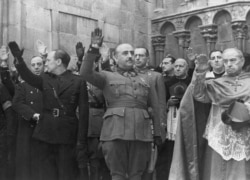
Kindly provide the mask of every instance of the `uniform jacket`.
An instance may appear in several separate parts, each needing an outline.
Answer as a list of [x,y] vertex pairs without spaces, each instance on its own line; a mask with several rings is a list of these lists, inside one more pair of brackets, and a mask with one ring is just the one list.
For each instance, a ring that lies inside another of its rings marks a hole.
[[[78,142],[83,144],[87,141],[88,115],[88,96],[87,91],[86,84],[81,78],[76,75],[73,75],[70,71],[66,71],[62,74],[58,76],[51,74],[46,73],[41,76],[34,75],[27,67],[24,62],[20,62],[16,67],[22,78],[26,82],[42,91],[43,99],[43,111],[42,118],[36,127],[34,132],[33,137],[42,141],[53,144],[72,144],[76,143],[77,137],[77,131],[78,133]],[[53,116],[54,110],[59,110],[59,116],[57,117]],[[79,122],[76,115],[76,109],[79,105]]]
[[[151,119],[148,113],[147,109],[151,106],[154,111],[159,107],[157,101],[158,99],[157,94],[152,91],[151,92],[149,79],[147,76],[139,75],[134,73],[135,76],[127,77],[124,72],[124,76],[118,72],[110,72],[106,71],[98,72],[92,71],[93,63],[98,55],[89,53],[85,57],[81,69],[81,74],[83,78],[92,84],[103,90],[104,95],[107,107],[107,111],[105,112],[103,125],[100,140],[106,141],[118,139],[127,140],[152,141]],[[161,136],[160,125],[160,120],[154,120],[154,126],[155,136]]]
[[158,102],[159,108],[156,112],[152,112],[152,116],[156,121],[159,120],[160,120],[161,133],[163,143],[166,137],[167,116],[167,108],[165,98],[166,100],[166,92],[165,87],[164,80],[161,74],[157,72],[151,70],[147,68],[144,69],[140,70],[141,69],[136,69],[140,76],[140,74],[148,76],[148,77],[150,80],[150,89],[155,93],[153,94],[157,94],[158,98]]

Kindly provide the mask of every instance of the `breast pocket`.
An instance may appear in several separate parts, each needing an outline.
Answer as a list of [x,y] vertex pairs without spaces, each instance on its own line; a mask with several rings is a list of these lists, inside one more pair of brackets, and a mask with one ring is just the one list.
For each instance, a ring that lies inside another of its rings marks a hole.
[[139,82],[139,95],[146,96],[148,96],[150,88],[151,87],[147,84],[142,82]]
[[118,81],[110,81],[109,84],[111,93],[116,97],[119,97],[120,96],[123,91],[124,93],[125,87],[126,89],[125,82],[119,81]]

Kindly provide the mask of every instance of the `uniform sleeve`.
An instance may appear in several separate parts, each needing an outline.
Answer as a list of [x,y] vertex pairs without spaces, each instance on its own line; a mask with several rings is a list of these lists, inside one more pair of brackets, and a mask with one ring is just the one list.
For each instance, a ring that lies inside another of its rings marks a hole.
[[201,102],[206,103],[211,102],[211,101],[207,92],[207,84],[205,80],[206,80],[205,75],[206,77],[206,72],[200,73],[196,73],[198,72],[194,71],[193,78],[191,84],[193,87],[193,95],[196,100]]
[[26,120],[30,120],[36,112],[28,105],[24,102],[26,102],[26,89],[24,84],[20,84],[20,85],[16,87],[16,91],[14,96],[13,99],[13,109]]
[[81,64],[80,74],[83,78],[85,80],[92,84],[100,89],[103,89],[105,85],[105,77],[103,73],[94,71],[93,67],[94,61],[100,56],[97,54],[87,53],[85,57],[84,58],[82,65]]
[[89,110],[88,101],[88,97],[87,86],[85,81],[82,81],[80,90],[79,105],[79,122],[78,131],[77,150],[77,160],[79,164],[79,167],[82,168],[86,167],[88,162],[87,151],[87,142],[88,126]]
[[22,79],[29,84],[34,87],[40,90],[43,90],[43,78],[40,76],[33,74],[28,68],[24,61],[22,62],[21,62],[17,64],[16,65],[16,69],[17,69],[19,74],[20,74]]
[[16,135],[17,129],[17,117],[12,108],[11,97],[8,91],[3,84],[2,86],[1,84],[0,89],[0,101],[5,114],[6,119],[7,123],[7,135],[10,136],[14,137]]
[[159,99],[155,82],[153,81],[150,82],[149,95],[149,105],[152,109],[152,115],[154,131],[154,136],[162,136],[160,121],[160,108]]
[[165,140],[166,136],[167,119],[167,113],[166,96],[166,91],[164,82],[163,77],[159,74],[157,77],[156,86],[159,102],[159,114],[161,130],[162,133],[161,134],[163,140]]

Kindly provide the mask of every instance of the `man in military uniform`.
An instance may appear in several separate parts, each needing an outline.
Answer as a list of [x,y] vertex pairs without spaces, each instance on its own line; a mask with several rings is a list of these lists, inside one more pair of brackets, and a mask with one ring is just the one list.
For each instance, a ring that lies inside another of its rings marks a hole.
[[[150,80],[150,87],[153,92],[154,90],[158,97],[158,99],[160,110],[160,114],[156,115],[152,114],[152,118],[159,116],[159,117],[161,124],[162,140],[164,143],[166,136],[166,126],[167,122],[166,111],[166,103],[165,99],[166,99],[165,91],[165,87],[163,78],[161,74],[157,72],[153,71],[148,68],[149,58],[149,53],[148,49],[141,47],[139,47],[134,50],[135,65],[135,69],[138,73],[143,75],[143,76],[147,75]],[[145,174],[144,179],[152,179],[153,177],[153,169],[150,170],[152,171],[148,171],[146,172],[150,172]],[[156,150],[158,150],[153,148],[152,153]],[[154,154],[150,155],[153,156]]]
[[[102,92],[103,91],[89,83],[87,83],[88,94],[89,102],[89,114],[88,137],[88,142],[89,164],[90,168],[89,175],[89,179],[92,180],[109,180],[110,178],[109,171],[104,160],[103,153],[102,155],[100,144],[100,135],[103,122],[103,116],[105,112],[105,100]],[[76,52],[78,59],[77,64],[80,71],[80,66],[81,66],[85,48],[83,46],[81,42],[76,43]],[[102,69],[101,64],[97,61],[98,62],[95,62],[94,68],[97,72],[100,69]]]
[[15,120],[15,114],[12,109],[11,97],[8,92],[8,91],[3,84],[0,84],[0,101],[1,105],[0,110],[0,179],[6,180],[9,179],[13,179],[14,177],[13,169],[13,148],[15,140],[16,131],[13,129],[13,125]]
[[[39,171],[41,168],[39,165],[39,154],[37,153],[37,149],[36,140],[32,138],[32,136],[36,123],[36,116],[42,113],[42,95],[39,89],[30,86],[27,82],[22,81],[15,89],[15,94],[13,100],[13,109],[18,113],[20,117],[18,121],[17,139],[16,162],[16,175],[19,180],[26,180],[39,179]],[[43,58],[36,56],[31,59],[31,70],[34,74],[39,75],[44,72],[44,67]]]
[[[142,175],[146,168],[149,161],[151,148],[151,143],[153,139],[151,128],[151,119],[148,112],[148,107],[151,106],[155,114],[159,108],[157,100],[159,99],[150,88],[150,81],[147,76],[140,76],[133,70],[134,62],[134,48],[129,44],[119,44],[115,50],[115,56],[117,64],[117,72],[111,72],[105,71],[99,72],[93,71],[93,66],[94,62],[99,56],[99,49],[103,39],[101,30],[97,28],[92,34],[91,39],[91,45],[81,67],[80,73],[82,77],[92,84],[103,90],[104,95],[107,107],[107,111],[105,112],[103,125],[100,139],[103,143],[102,146],[105,160],[111,172],[112,180],[124,180],[128,178],[132,180],[142,180]],[[154,119],[154,135],[155,139],[161,139],[160,123],[159,119]]]
[[6,67],[7,63],[6,62],[8,58],[8,54],[6,46],[2,46],[0,49],[0,67],[1,79],[2,81],[6,79],[8,79],[8,86],[10,83],[11,87],[9,92],[9,89],[4,84],[0,84],[0,101],[1,105],[0,110],[0,179],[6,180],[10,180],[15,179],[15,150],[16,136],[17,118],[12,108],[12,103],[11,103],[13,92],[14,94],[14,86],[12,82],[11,81],[9,71],[5,71],[9,69],[7,68]]
[[[46,73],[41,76],[34,75],[27,67],[22,57],[22,52],[19,48],[16,42],[10,42],[9,46],[12,53],[15,58],[16,63],[16,67],[22,78],[24,80],[31,85],[42,91],[43,99],[43,107],[42,114],[38,114],[35,118],[38,122],[32,136],[39,141],[38,153],[43,161],[41,163],[41,175],[43,179],[59,180],[71,180],[76,179],[77,171],[74,149],[77,149],[77,159],[82,177],[87,170],[87,140],[88,118],[88,98],[86,84],[81,78],[66,70],[71,57],[64,50],[57,50],[49,52],[46,61],[45,65],[48,73]],[[76,115],[76,111],[77,105],[79,108],[79,121]]]

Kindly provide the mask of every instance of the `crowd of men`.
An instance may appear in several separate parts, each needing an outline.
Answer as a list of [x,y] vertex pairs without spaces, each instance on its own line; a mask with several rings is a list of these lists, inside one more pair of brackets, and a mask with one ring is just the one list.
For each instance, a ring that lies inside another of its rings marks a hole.
[[[23,51],[16,42],[9,42],[7,47],[3,46],[0,50],[1,68],[0,101],[2,105],[0,125],[0,179],[17,180],[114,180],[190,180],[225,180],[245,180],[250,179],[249,169],[250,149],[249,141],[250,135],[250,82],[250,74],[243,69],[245,59],[241,51],[236,48],[230,48],[223,51],[215,50],[211,51],[208,58],[205,54],[195,54],[190,47],[187,53],[187,59],[176,58],[169,54],[164,58],[159,66],[153,69],[149,66],[150,58],[149,51],[144,47],[134,47],[129,44],[119,44],[111,57],[110,50],[103,42],[102,29],[96,28],[91,35],[91,44],[86,53],[81,41],[76,44],[76,52],[78,60],[72,66],[72,61],[68,53],[61,49],[47,51],[46,47],[41,41],[37,42],[39,56],[31,57],[29,69],[23,58]],[[15,71],[8,67],[9,49],[14,58]]]

